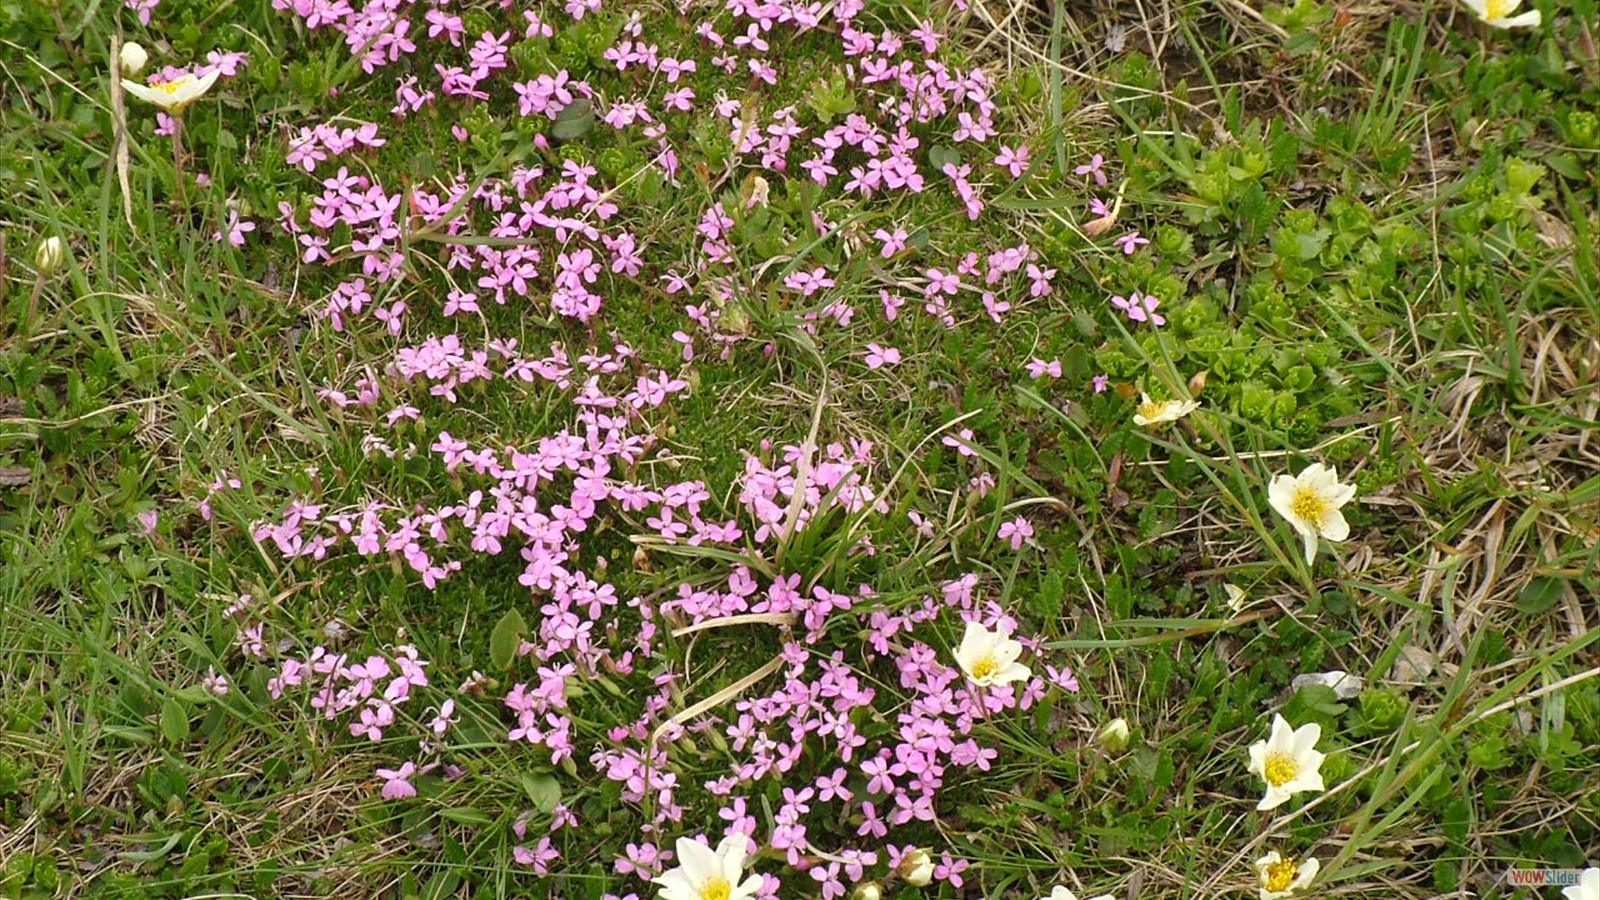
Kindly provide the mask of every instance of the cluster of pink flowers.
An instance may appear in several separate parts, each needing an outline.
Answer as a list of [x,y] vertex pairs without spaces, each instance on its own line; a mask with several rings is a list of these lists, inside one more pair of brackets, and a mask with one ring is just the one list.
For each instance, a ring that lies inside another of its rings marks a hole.
[[[772,266],[738,227],[758,204],[776,204],[783,178],[810,182],[809,191],[865,209],[892,208],[895,194],[950,191],[969,220],[981,219],[1002,184],[1029,174],[1026,145],[984,146],[1000,137],[992,84],[982,68],[960,69],[936,58],[943,37],[932,25],[863,31],[862,0],[730,0],[694,28],[696,45],[666,48],[648,38],[642,11],[628,17],[589,84],[562,70],[514,81],[509,48],[524,37],[553,37],[563,22],[491,3],[476,11],[501,18],[475,35],[450,1],[272,0],[275,8],[340,35],[367,73],[392,72],[395,123],[431,106],[457,111],[496,99],[538,130],[580,100],[594,105],[601,140],[621,139],[646,148],[656,176],[677,183],[684,172],[678,157],[687,125],[708,120],[730,137],[738,163],[774,177],[771,195],[707,199],[682,258],[656,259],[647,219],[635,224],[595,165],[559,158],[541,134],[534,142],[544,160],[483,181],[462,173],[428,184],[394,186],[371,174],[351,154],[376,154],[391,126],[342,120],[300,128],[287,143],[289,163],[316,185],[303,202],[280,204],[277,221],[307,265],[329,266],[339,282],[320,300],[322,316],[335,331],[375,327],[400,345],[385,362],[357,360],[348,382],[324,386],[319,397],[366,430],[362,445],[372,455],[419,455],[448,477],[427,503],[403,506],[383,498],[296,497],[274,521],[255,523],[252,536],[290,560],[389,559],[409,568],[428,590],[492,556],[516,555],[530,623],[507,689],[488,700],[513,748],[616,785],[644,822],[624,852],[609,862],[617,875],[658,875],[672,860],[672,837],[705,826],[713,809],[729,828],[782,853],[789,864],[762,896],[786,891],[844,897],[852,884],[897,864],[941,815],[940,792],[970,773],[987,771],[999,756],[984,723],[1035,704],[1051,690],[1077,691],[1071,669],[1047,664],[1040,678],[978,689],[953,664],[948,637],[967,620],[1017,630],[977,577],[962,573],[915,597],[882,597],[871,585],[812,580],[781,565],[794,537],[843,518],[875,524],[852,530],[847,554],[877,554],[871,535],[899,526],[865,441],[754,448],[735,485],[652,477],[670,454],[656,436],[674,398],[690,388],[675,372],[655,368],[619,336],[596,337],[610,295],[636,296],[642,282],[684,298],[674,351],[686,363],[703,348],[725,360],[753,333],[738,300],[778,290],[812,337],[841,341],[870,369],[890,369],[905,358],[891,335],[908,301],[946,328],[998,322],[1029,304],[1055,303],[1057,271],[1026,242],[950,251],[925,238],[909,216],[871,232],[839,216],[839,203],[815,203],[791,223],[801,243],[830,241],[873,258],[873,273],[846,278],[834,255]],[[358,660],[324,647],[276,660],[273,695],[297,694],[352,735],[372,741],[405,724],[398,708],[418,694],[440,695],[438,715],[411,725],[423,751],[418,758],[377,771],[381,797],[401,801],[417,794],[416,777],[443,767],[456,703],[480,703],[486,680],[475,676],[453,693],[428,684],[426,664],[408,647]],[[812,125],[804,108],[755,109],[746,80],[774,83],[780,74],[774,45],[810,31],[838,34],[844,74],[856,99],[874,114],[852,113]],[[764,679],[717,707],[679,721],[690,685],[676,664],[676,631],[697,627],[704,639],[766,648],[772,660]],[[641,551],[744,557],[662,594],[628,597],[607,581],[605,561],[586,544],[603,519],[647,548]],[[489,321],[496,307],[529,307],[582,324],[589,347],[555,343],[529,352],[516,339],[408,336],[408,302],[436,302],[446,318]],[[544,434],[485,439],[452,425],[415,436],[424,412],[488,395],[539,395],[557,418]],[[555,871],[566,852],[590,862],[592,844],[565,833],[579,824],[569,809],[518,816],[512,860],[540,876]],[[444,278],[451,283],[430,295],[400,288],[417,236],[488,239],[437,244]],[[621,724],[597,728],[581,707],[592,682],[623,686],[629,704]],[[713,778],[688,778],[676,761],[697,734],[727,748]],[[946,437],[981,497],[996,486],[966,428]],[[1015,515],[997,536],[1018,551],[1035,526]],[[963,158],[936,166],[927,161],[930,132]],[[934,875],[959,887],[967,861],[944,856]],[[1060,360],[1031,359],[1031,378],[1061,378]],[[240,637],[248,657],[267,653],[259,624]],[[567,0],[572,20],[601,11],[601,0]],[[913,509],[907,515],[919,539],[933,539],[935,524]],[[783,798],[767,821],[756,800],[775,785]],[[855,310],[863,284],[883,317]],[[235,217],[218,233],[243,242],[246,224]],[[1099,157],[1078,173],[1108,183]],[[431,64],[391,65],[427,47]],[[1146,241],[1135,232],[1115,245],[1131,254]],[[1034,658],[1045,655],[1036,641],[1021,639]]]

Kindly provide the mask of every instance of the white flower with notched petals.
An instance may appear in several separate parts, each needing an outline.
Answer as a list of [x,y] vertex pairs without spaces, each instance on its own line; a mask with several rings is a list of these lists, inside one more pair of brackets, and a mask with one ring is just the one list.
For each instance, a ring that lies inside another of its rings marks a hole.
[[1319,770],[1326,755],[1316,751],[1315,746],[1320,737],[1320,725],[1311,722],[1295,730],[1281,715],[1275,715],[1268,739],[1256,743],[1249,748],[1250,762],[1248,771],[1261,777],[1267,782],[1267,792],[1258,805],[1257,810],[1270,810],[1280,805],[1296,793],[1307,791],[1324,791],[1325,786]]
[[714,850],[699,839],[680,838],[675,842],[679,865],[652,880],[661,887],[660,900],[745,900],[754,896],[764,883],[762,877],[756,874],[741,882],[749,838],[736,832],[728,834]]
[[1284,858],[1276,851],[1270,851],[1255,862],[1254,866],[1258,872],[1261,900],[1280,900],[1308,887],[1321,867],[1319,861],[1313,858],[1297,861],[1292,858]]
[[1192,400],[1182,401],[1176,400],[1152,401],[1147,394],[1141,393],[1141,401],[1136,410],[1133,420],[1134,424],[1147,427],[1172,422],[1184,417],[1199,407],[1199,402]]
[[1011,639],[1009,630],[1003,626],[993,632],[976,622],[968,622],[962,641],[955,654],[958,663],[969,680],[981,687],[1004,684],[1029,678],[1032,674],[1028,667],[1017,662],[1023,649],[1020,643]]
[[1600,867],[1591,867],[1581,873],[1579,883],[1575,885],[1563,888],[1563,894],[1566,900],[1600,900]]
[[221,73],[215,69],[200,77],[186,74],[165,82],[155,82],[149,85],[143,85],[126,78],[121,80],[122,87],[130,94],[160,107],[169,113],[176,114],[203,95],[215,84]]
[[1313,561],[1317,549],[1319,536],[1335,542],[1345,540],[1349,534],[1349,527],[1340,509],[1355,496],[1355,486],[1340,483],[1335,470],[1314,462],[1296,475],[1281,474],[1273,478],[1268,489],[1269,504],[1293,526],[1303,539],[1307,565]]
[[1532,10],[1517,16],[1510,15],[1521,5],[1522,0],[1463,0],[1466,6],[1473,11],[1481,21],[1490,26],[1504,29],[1524,27],[1538,27],[1542,21],[1541,13],[1537,10]]

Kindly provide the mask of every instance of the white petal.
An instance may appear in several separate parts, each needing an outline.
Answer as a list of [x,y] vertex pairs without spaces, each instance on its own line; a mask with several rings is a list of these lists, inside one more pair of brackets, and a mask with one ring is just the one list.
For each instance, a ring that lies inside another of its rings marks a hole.
[[176,103],[175,97],[163,91],[149,87],[127,79],[121,79],[121,83],[125,91],[145,101],[165,109],[171,109]]
[[721,876],[721,860],[713,850],[704,844],[688,838],[680,838],[675,842],[680,867],[696,887],[702,885],[711,878]]
[[1250,761],[1247,771],[1265,779],[1265,759],[1268,752],[1268,741],[1259,741],[1248,748]]
[[1308,566],[1313,564],[1318,545],[1317,536],[1315,532],[1311,530],[1302,531],[1303,544],[1306,562]]
[[1348,524],[1339,509],[1330,509],[1324,517],[1321,532],[1323,537],[1335,542],[1342,541],[1348,538],[1350,529]]
[[1481,19],[1487,19],[1488,14],[1487,5],[1485,0],[1463,0],[1464,4],[1476,14]]
[[1541,13],[1537,10],[1533,10],[1515,17],[1489,20],[1488,24],[1495,27],[1503,28],[1538,27],[1542,21]]
[[1278,474],[1269,484],[1268,491],[1269,505],[1282,516],[1292,523],[1297,523],[1297,518],[1292,511],[1292,502],[1297,483],[1295,478],[1286,474]]
[[1014,662],[1007,665],[993,677],[993,683],[1002,684],[1026,680],[1031,677],[1031,671],[1026,665]]
[[1290,890],[1303,889],[1308,887],[1320,869],[1320,862],[1314,858],[1308,858],[1299,863],[1296,879],[1290,886]]

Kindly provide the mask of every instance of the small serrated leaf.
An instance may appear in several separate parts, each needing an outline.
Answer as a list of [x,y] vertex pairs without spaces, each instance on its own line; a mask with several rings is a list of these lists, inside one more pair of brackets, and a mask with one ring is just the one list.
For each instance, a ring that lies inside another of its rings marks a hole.
[[489,647],[491,663],[496,670],[508,669],[516,657],[523,638],[529,629],[519,610],[513,609],[502,616],[493,629],[490,636]]

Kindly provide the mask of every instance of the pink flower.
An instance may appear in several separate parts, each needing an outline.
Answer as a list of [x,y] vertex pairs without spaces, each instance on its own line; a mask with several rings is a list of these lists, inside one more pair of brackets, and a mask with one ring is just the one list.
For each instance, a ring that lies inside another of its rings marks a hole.
[[226,239],[233,247],[242,247],[246,242],[245,234],[255,231],[257,227],[256,223],[246,220],[242,220],[237,210],[230,210],[224,231],[214,232],[213,240],[222,241],[226,235]]
[[1156,311],[1162,302],[1158,299],[1135,291],[1129,297],[1115,296],[1111,297],[1111,303],[1118,308],[1124,310],[1129,320],[1137,322],[1149,322],[1156,326],[1165,325],[1167,320]]
[[1053,359],[1047,362],[1034,356],[1027,364],[1027,368],[1030,378],[1036,380],[1047,375],[1058,379],[1062,374],[1062,368],[1059,359]]
[[1109,375],[1103,373],[1092,377],[1091,383],[1094,393],[1102,393],[1108,389],[1109,385]]
[[1107,184],[1108,180],[1106,175],[1102,170],[1104,159],[1102,155],[1097,153],[1093,155],[1089,163],[1077,166],[1074,170],[1074,174],[1083,175],[1092,173],[1097,184],[1103,186]]
[[877,369],[886,365],[897,365],[902,361],[901,352],[896,348],[891,347],[886,348],[874,343],[867,343],[866,363],[869,369]]
[[414,797],[418,794],[410,780],[417,772],[417,768],[414,762],[407,761],[397,770],[382,768],[376,769],[376,775],[386,780],[380,795],[385,799],[400,799]]
[[1006,169],[1013,178],[1018,178],[1027,170],[1030,156],[1030,149],[1026,146],[1021,146],[1014,149],[1010,147],[1002,147],[993,161],[994,165]]
[[906,248],[907,232],[902,228],[897,227],[892,233],[884,229],[877,229],[873,236],[882,242],[881,256],[886,259],[892,257]]
[[1148,239],[1141,237],[1139,231],[1133,231],[1114,240],[1113,244],[1120,246],[1125,255],[1131,255],[1136,252],[1139,246],[1146,245],[1150,243]]
[[1022,516],[1018,516],[1012,520],[1002,523],[998,531],[998,537],[1009,542],[1013,550],[1020,550],[1023,544],[1035,534],[1032,524]]

